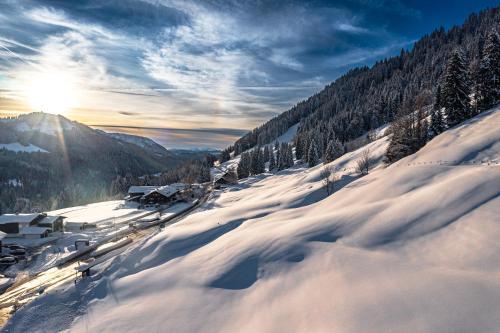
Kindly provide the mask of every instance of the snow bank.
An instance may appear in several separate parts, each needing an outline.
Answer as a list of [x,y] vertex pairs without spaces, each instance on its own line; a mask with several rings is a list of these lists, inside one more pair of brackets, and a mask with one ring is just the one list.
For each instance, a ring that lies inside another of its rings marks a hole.
[[[435,138],[416,154],[388,167],[383,166],[380,158],[388,139],[383,138],[369,144],[377,165],[369,175],[359,178],[351,169],[363,148],[332,162],[339,174],[338,190],[327,198],[321,183],[321,166],[308,169],[299,167],[251,178],[233,187],[215,193],[202,210],[173,225],[111,262],[100,279],[90,279],[78,286],[67,285],[59,292],[50,293],[17,312],[6,330],[13,331],[68,330],[74,332],[158,331],[185,332],[464,332],[494,332],[500,327],[500,223],[500,170],[496,164],[466,163],[475,160],[496,160],[500,150],[500,112],[497,108]],[[436,160],[456,160],[456,164],[427,163]]]

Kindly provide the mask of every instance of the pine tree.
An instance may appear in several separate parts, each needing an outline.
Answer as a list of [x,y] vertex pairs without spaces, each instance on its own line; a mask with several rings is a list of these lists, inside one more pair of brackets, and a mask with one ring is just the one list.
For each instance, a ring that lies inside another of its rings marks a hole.
[[454,51],[449,60],[444,77],[444,81],[442,91],[442,98],[441,102],[445,110],[447,117],[446,122],[449,126],[453,126],[463,121],[468,118],[470,114],[469,83],[466,64],[460,51]]
[[269,166],[269,170],[270,172],[276,168],[276,161],[275,159],[274,154],[271,150],[270,155]]
[[331,162],[343,155],[344,151],[344,148],[340,142],[335,138],[332,140],[330,140],[327,146],[324,156],[324,162],[327,163]]
[[230,152],[229,147],[228,149],[224,149],[221,153],[221,155],[219,161],[222,163],[227,161],[230,160]]
[[268,145],[266,145],[264,149],[263,158],[264,158],[264,162],[268,162],[270,158],[270,150]]
[[299,160],[303,158],[303,151],[304,153],[303,146],[303,139],[301,134],[297,134],[296,138],[295,139],[295,145],[296,151],[295,149],[296,157]]
[[288,168],[293,166],[294,165],[293,154],[292,145],[287,143],[285,143],[283,147],[284,152],[285,151],[283,164],[285,168]]
[[433,108],[431,112],[431,125],[430,125],[433,136],[438,135],[444,131],[445,129],[445,125],[442,113],[441,106],[441,87],[438,85],[435,98],[435,102]]
[[312,167],[318,164],[319,157],[318,155],[317,146],[314,140],[314,138],[310,143],[308,153],[307,160],[309,167]]
[[260,174],[265,172],[265,162],[264,155],[262,149],[261,150],[260,147],[257,150],[256,157],[257,161],[256,162],[256,167],[255,174]]
[[389,130],[392,134],[391,141],[390,141],[386,152],[386,156],[389,162],[391,163],[411,154],[413,152],[412,148],[413,144],[412,124],[413,120],[409,117],[401,117],[392,123]]
[[485,110],[500,102],[500,42],[498,34],[493,31],[488,36],[485,45],[484,44],[483,56],[480,62],[479,69],[477,74],[476,91],[476,101],[478,109],[481,111]]
[[247,152],[241,154],[241,158],[237,168],[238,179],[246,178],[250,175],[250,171],[251,161],[250,154]]

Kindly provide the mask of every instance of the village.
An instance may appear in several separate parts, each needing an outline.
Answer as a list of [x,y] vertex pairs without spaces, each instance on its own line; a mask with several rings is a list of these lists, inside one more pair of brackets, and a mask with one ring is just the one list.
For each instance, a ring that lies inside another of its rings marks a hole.
[[87,256],[98,257],[131,243],[129,236],[138,230],[146,229],[172,219],[193,208],[215,188],[219,188],[227,183],[225,173],[216,176],[211,182],[200,184],[190,184],[178,183],[162,186],[131,186],[123,200],[117,200],[61,209],[56,211],[21,214],[0,214],[0,290],[5,290],[13,283],[20,272],[33,276],[54,267],[61,267],[65,264]]

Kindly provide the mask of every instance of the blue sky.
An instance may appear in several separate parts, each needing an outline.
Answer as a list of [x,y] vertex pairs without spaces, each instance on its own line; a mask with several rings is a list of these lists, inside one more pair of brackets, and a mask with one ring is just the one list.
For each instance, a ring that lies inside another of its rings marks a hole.
[[0,116],[35,111],[63,113],[70,118],[103,128],[150,136],[167,147],[185,148],[200,147],[224,147],[240,135],[312,94],[352,67],[367,64],[398,53],[400,49],[410,47],[416,39],[440,26],[448,27],[461,23],[472,12],[497,5],[497,1],[479,0],[434,1],[360,0],[322,1],[172,0],[90,0],[74,1],[52,0],[0,0]]

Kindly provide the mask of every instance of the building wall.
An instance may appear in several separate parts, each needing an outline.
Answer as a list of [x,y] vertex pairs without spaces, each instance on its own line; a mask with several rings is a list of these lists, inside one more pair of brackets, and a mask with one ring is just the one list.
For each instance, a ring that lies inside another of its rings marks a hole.
[[4,232],[8,234],[15,234],[19,233],[19,224],[17,223],[7,223],[5,224],[0,224],[0,231]]

